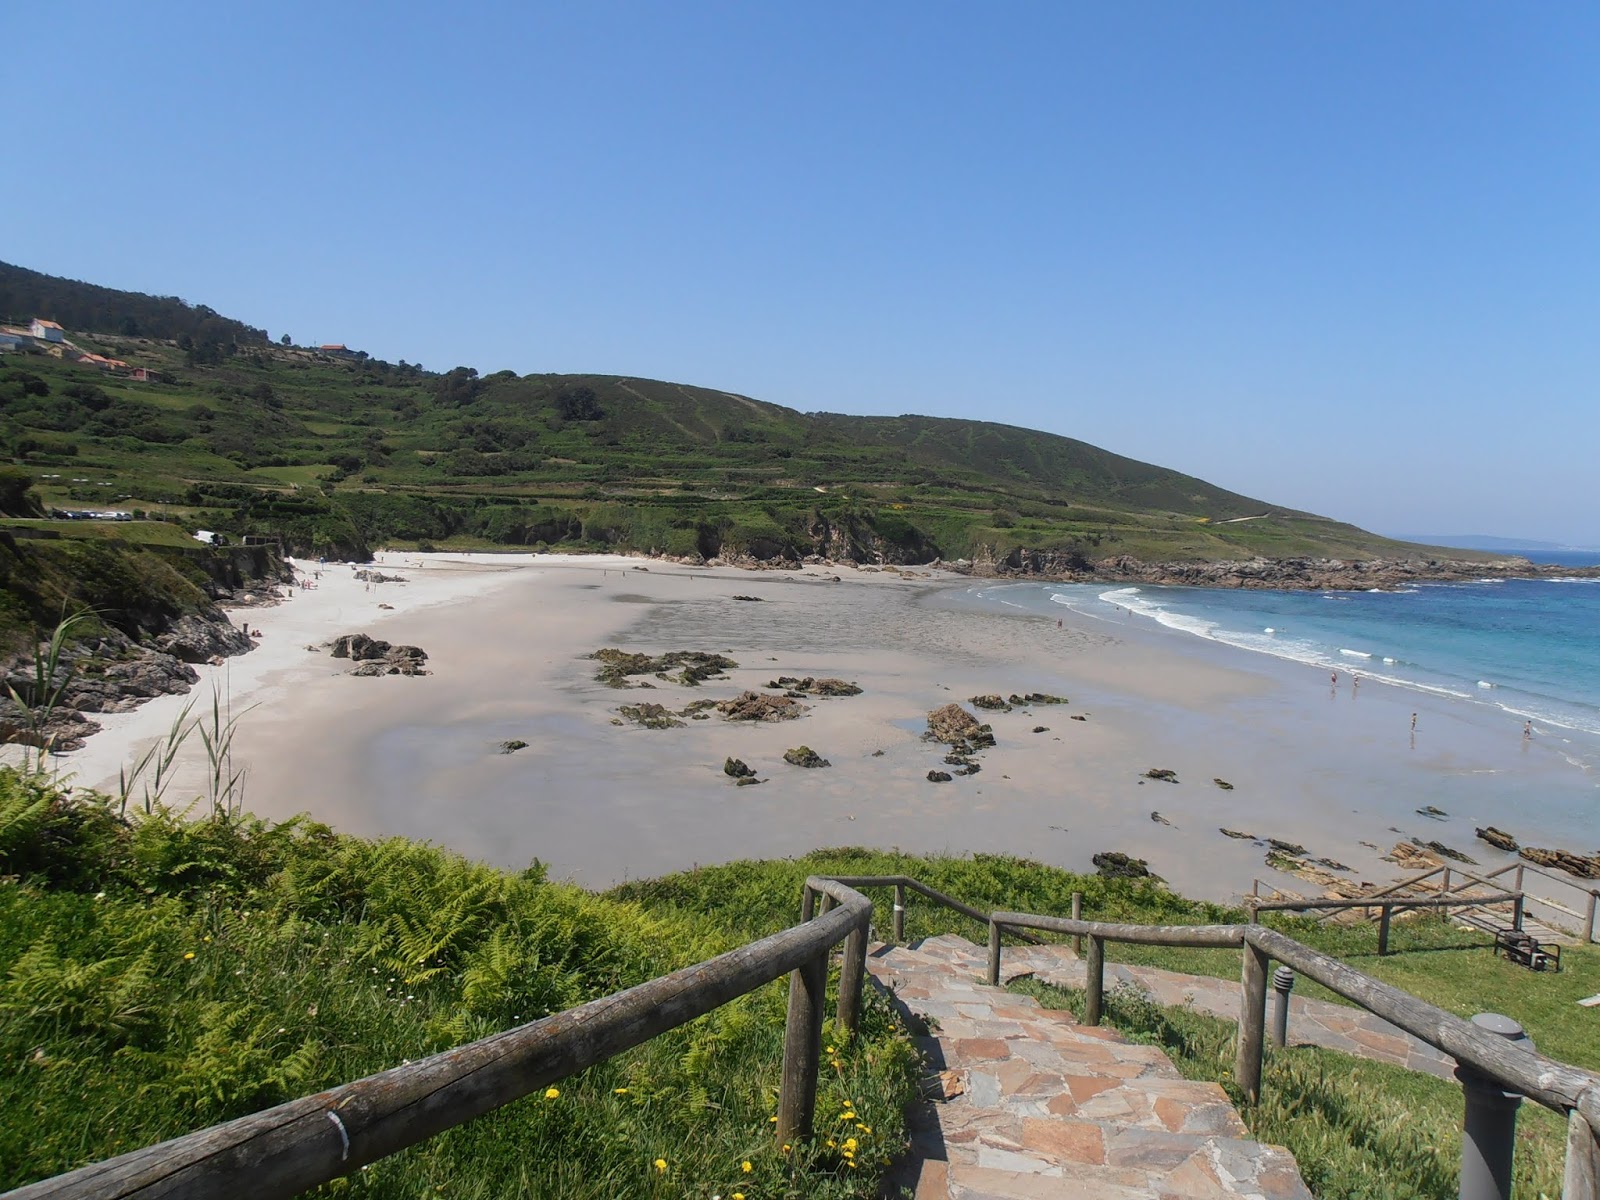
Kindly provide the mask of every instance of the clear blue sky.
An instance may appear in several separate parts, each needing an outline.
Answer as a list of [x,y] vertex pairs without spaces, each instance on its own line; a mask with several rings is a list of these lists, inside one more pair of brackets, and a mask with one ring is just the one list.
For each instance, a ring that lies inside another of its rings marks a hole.
[[1268,499],[1395,532],[1475,532],[1600,544],[1600,9],[1592,3],[914,3],[172,4],[76,4],[7,22],[0,99],[8,116],[0,206],[0,259],[118,287],[183,296],[304,342],[336,341],[432,367],[623,373],[713,385],[808,410],[977,416],[1067,434]]

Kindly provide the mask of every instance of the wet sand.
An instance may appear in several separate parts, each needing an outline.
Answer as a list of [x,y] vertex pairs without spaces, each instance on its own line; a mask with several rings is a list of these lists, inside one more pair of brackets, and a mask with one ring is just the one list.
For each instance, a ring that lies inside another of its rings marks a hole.
[[[510,868],[540,858],[554,874],[594,886],[735,858],[799,854],[818,847],[860,845],[927,851],[1013,853],[1084,871],[1101,849],[1138,855],[1182,893],[1221,900],[1249,891],[1254,878],[1315,891],[1264,866],[1262,847],[1221,836],[1219,825],[1301,843],[1375,881],[1401,873],[1362,842],[1387,849],[1405,833],[1437,838],[1493,866],[1510,859],[1472,838],[1472,824],[1494,822],[1531,835],[1540,818],[1512,807],[1517,791],[1557,777],[1556,766],[1511,739],[1503,746],[1450,706],[1368,684],[1354,697],[1306,669],[1154,629],[1065,614],[1065,623],[989,610],[968,580],[816,568],[803,572],[749,572],[607,558],[392,555],[377,567],[413,580],[366,591],[329,567],[315,602],[240,613],[273,645],[230,666],[235,710],[256,704],[240,722],[235,761],[248,765],[245,806],[277,819],[304,812],[348,832],[425,838]],[[711,719],[664,731],[612,724],[619,704],[655,701],[672,707],[759,687],[778,675],[845,677],[866,689],[861,696],[814,700],[802,720],[756,726]],[[980,774],[935,784],[946,748],[920,740],[928,709],[982,692],[1065,694],[1072,703],[986,715],[999,744],[979,755]],[[617,691],[597,682],[588,652],[609,645],[653,652],[688,648],[726,653],[741,663],[728,680]],[[305,643],[357,631],[426,648],[432,676],[355,678]],[[75,766],[82,784],[115,782],[115,766],[167,726],[179,701],[164,698],[94,738]],[[726,756],[743,758],[767,783],[739,789],[721,770]],[[783,750],[806,743],[833,764],[811,771],[783,763]],[[1150,766],[1177,770],[1178,785],[1141,780]],[[199,790],[192,761],[169,800]],[[1434,823],[1413,811],[1431,802],[1452,815]],[[497,745],[514,737],[530,745],[508,756]],[[1421,712],[1415,746],[1407,729],[1411,710]]]

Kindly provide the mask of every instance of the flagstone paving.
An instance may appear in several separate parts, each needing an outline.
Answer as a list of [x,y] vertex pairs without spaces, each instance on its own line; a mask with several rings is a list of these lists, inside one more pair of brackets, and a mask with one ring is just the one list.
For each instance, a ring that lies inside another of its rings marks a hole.
[[[1454,1080],[1455,1060],[1372,1013],[1331,1002],[1291,995],[1287,1038],[1289,1046],[1314,1045]],[[1105,967],[1105,986],[1108,990],[1120,984],[1139,988],[1162,1006],[1183,1007],[1235,1022],[1239,1019],[1241,984],[1236,981],[1189,975],[1153,967],[1107,963]],[[1002,955],[1003,976],[1008,980],[1028,974],[1052,986],[1083,988],[1086,968],[1066,947],[1031,947],[1021,952],[1007,948]],[[1279,999],[1269,989],[1268,1000],[1269,1021]]]
[[[930,1066],[930,1099],[912,1115],[913,1151],[896,1181],[913,1187],[918,1200],[1038,1200],[1068,1196],[1092,1200],[1311,1200],[1288,1151],[1254,1142],[1219,1085],[1183,1079],[1159,1048],[1129,1043],[1111,1028],[1078,1026],[1066,1011],[1043,1009],[1034,999],[983,985],[984,951],[960,937],[945,936],[906,947],[875,947],[867,961],[874,982],[891,990],[901,1011],[927,1020],[930,1032],[917,1040]],[[1007,972],[1063,965],[1057,948],[1008,951]]]

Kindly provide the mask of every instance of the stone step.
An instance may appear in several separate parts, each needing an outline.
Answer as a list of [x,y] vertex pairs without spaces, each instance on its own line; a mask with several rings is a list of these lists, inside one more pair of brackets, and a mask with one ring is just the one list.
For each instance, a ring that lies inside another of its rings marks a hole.
[[[1174,1200],[1178,1197],[1310,1200],[1289,1153],[1254,1142],[1218,1085],[1183,1079],[1160,1048],[1130,1043],[1110,1028],[1078,1026],[1067,1011],[1043,1009],[1035,1000],[985,985],[986,948],[947,934],[909,947],[875,947],[868,959],[872,979],[891,992],[903,1015],[924,1020],[929,1031],[918,1039],[935,1097],[911,1115],[913,1152],[894,1177],[922,1200],[1030,1200],[1035,1197],[1081,1196],[1094,1200]],[[1071,962],[1070,947],[1007,949],[1005,958],[1042,969]]]

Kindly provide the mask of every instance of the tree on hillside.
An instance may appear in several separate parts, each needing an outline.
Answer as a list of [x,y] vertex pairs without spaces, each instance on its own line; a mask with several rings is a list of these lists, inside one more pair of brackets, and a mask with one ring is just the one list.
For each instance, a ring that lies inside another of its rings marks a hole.
[[43,507],[37,495],[32,492],[33,478],[26,472],[10,466],[0,466],[0,514],[12,517],[43,517]]

